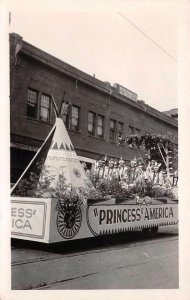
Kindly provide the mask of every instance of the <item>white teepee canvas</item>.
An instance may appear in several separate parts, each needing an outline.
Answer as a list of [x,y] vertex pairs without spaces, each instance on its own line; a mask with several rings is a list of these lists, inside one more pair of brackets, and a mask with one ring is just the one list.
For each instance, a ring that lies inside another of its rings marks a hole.
[[72,143],[69,136],[64,123],[61,118],[56,118],[56,129],[53,137],[51,146],[48,152],[46,159],[44,163],[44,167],[47,168],[50,173],[55,176],[55,180],[52,181],[52,187],[58,181],[59,176],[64,176],[66,185],[71,185],[76,188],[83,188],[85,189],[89,187],[94,188],[91,182],[87,176],[77,156]]

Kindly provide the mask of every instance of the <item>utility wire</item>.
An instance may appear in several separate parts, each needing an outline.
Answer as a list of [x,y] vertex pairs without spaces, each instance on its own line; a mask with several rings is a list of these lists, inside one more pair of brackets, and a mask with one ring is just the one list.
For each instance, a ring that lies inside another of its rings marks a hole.
[[142,34],[150,41],[155,45],[161,50],[169,57],[174,61],[177,62],[176,58],[175,58],[171,55],[163,48],[156,42],[151,38],[144,32],[131,21],[125,16],[122,13],[118,12],[119,15],[123,18],[131,25],[135,28]]

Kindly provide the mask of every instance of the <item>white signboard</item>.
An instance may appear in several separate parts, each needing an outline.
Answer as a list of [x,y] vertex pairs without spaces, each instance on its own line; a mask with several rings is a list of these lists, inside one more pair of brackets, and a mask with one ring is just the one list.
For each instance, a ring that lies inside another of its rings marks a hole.
[[12,236],[22,236],[43,239],[45,234],[46,213],[47,209],[47,205],[45,202],[31,201],[26,201],[12,200],[11,203],[12,203],[11,208],[11,232]]
[[116,83],[112,85],[117,89],[120,94],[132,100],[137,101],[137,94],[120,85]]

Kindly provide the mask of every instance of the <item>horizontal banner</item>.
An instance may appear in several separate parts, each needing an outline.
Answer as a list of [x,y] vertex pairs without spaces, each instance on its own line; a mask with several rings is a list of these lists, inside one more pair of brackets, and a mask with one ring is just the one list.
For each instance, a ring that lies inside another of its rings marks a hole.
[[130,230],[145,228],[156,226],[175,224],[178,222],[178,204],[169,204],[141,206],[135,205],[123,204],[121,205],[90,205],[87,209],[87,222],[89,227],[91,231],[94,235],[100,235],[120,232]]

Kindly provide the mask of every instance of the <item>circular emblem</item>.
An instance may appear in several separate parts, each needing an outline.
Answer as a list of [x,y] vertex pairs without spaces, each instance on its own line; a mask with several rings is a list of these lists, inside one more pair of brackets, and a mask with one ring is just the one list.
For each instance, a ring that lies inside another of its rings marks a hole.
[[59,210],[57,216],[57,228],[61,236],[66,239],[70,239],[74,237],[78,232],[81,226],[82,218],[81,208],[77,208],[77,209],[70,210],[72,209],[66,210]]
[[81,172],[80,174],[79,170],[75,169],[73,169],[73,172],[76,177],[80,178],[81,176]]

